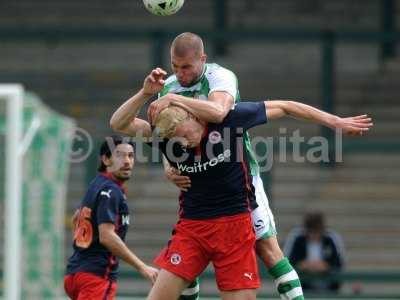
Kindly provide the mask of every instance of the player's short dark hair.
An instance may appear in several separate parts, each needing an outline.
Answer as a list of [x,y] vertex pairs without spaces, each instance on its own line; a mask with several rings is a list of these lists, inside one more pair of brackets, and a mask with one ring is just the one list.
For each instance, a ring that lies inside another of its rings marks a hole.
[[306,214],[304,218],[304,226],[307,231],[323,231],[325,227],[324,216],[321,212],[312,212],[307,214]]
[[110,136],[106,136],[100,147],[99,156],[100,154],[100,164],[98,168],[99,173],[100,172],[105,172],[107,168],[107,166],[103,163],[102,158],[102,156],[105,156],[109,158],[111,157],[113,151],[117,145],[122,144],[128,144],[135,148],[133,143],[130,138],[117,135],[114,135]]
[[200,36],[196,34],[189,32],[185,32],[180,34],[173,40],[173,41],[171,45],[171,49],[174,55],[178,56],[179,57],[184,57],[189,53],[193,51],[194,51],[195,55],[198,56],[203,54],[204,52],[204,45],[202,40]]

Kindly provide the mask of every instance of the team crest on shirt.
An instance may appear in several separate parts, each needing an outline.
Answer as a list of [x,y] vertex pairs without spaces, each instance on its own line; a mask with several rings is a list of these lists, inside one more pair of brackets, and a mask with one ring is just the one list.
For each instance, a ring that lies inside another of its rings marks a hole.
[[170,260],[173,265],[177,265],[180,264],[181,260],[181,256],[179,254],[175,253],[171,256]]
[[212,133],[211,131],[208,138],[211,144],[216,144],[220,142],[222,138],[220,133],[216,131],[212,131]]
[[265,227],[265,224],[263,220],[260,219],[258,220],[254,223],[254,226],[256,230],[256,232],[262,231]]

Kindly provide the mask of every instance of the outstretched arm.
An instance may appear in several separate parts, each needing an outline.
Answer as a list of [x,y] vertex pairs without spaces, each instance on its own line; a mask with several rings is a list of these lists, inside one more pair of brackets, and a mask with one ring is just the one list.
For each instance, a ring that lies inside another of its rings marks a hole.
[[136,136],[140,134],[144,137],[151,137],[151,127],[148,122],[137,117],[138,114],[143,105],[155,94],[161,90],[164,84],[164,77],[167,73],[159,68],[155,68],[145,79],[142,89],[132,97],[123,103],[114,113],[111,118],[110,123],[111,128],[115,131],[126,134],[130,136]]
[[271,120],[278,119],[285,116],[290,116],[294,118],[311,122],[323,125],[332,129],[342,129],[345,134],[350,135],[362,135],[370,129],[373,125],[371,118],[366,115],[362,115],[344,118],[322,111],[314,107],[296,101],[274,100],[269,101],[265,101],[267,119]]

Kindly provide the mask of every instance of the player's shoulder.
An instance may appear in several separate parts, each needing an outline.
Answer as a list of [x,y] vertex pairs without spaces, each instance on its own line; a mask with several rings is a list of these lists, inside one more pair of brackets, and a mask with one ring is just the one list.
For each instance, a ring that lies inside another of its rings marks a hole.
[[100,174],[97,177],[97,180],[93,183],[94,187],[97,192],[98,196],[103,196],[107,198],[118,197],[116,198],[121,198],[123,195],[121,188],[116,182],[109,178]]
[[234,73],[232,71],[227,68],[220,65],[216,63],[207,63],[206,65],[208,73],[209,72],[219,72],[217,71],[226,72],[230,72]]
[[207,69],[206,70],[205,77],[213,79],[220,76],[228,76],[236,78],[236,76],[233,71],[220,65],[216,63],[207,63],[206,66]]
[[100,194],[106,195],[107,194],[111,195],[111,193],[112,193],[118,197],[122,195],[122,193],[121,189],[116,183],[112,182],[108,182],[107,184],[104,184],[100,190]]

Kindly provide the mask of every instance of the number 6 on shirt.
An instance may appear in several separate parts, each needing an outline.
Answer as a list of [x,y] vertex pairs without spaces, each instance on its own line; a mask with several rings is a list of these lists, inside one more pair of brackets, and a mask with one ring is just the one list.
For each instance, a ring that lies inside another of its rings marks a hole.
[[74,239],[76,246],[80,247],[81,248],[88,248],[90,245],[92,241],[93,237],[93,230],[91,222],[91,209],[87,207],[83,207],[80,211],[79,214],[74,233]]

